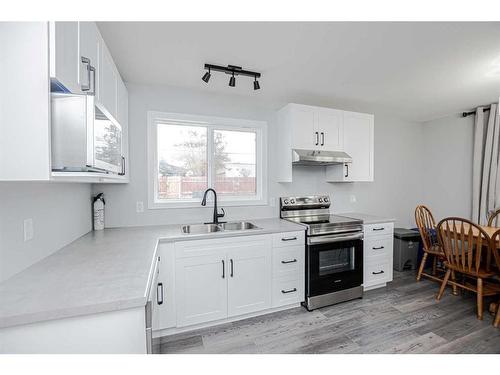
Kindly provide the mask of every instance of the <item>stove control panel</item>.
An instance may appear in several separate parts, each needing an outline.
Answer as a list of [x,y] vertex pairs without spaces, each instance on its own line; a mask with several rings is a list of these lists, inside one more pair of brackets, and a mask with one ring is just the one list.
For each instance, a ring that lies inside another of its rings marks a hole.
[[320,195],[316,196],[294,197],[280,197],[280,209],[295,209],[318,208],[326,208],[330,206],[330,197],[327,195]]

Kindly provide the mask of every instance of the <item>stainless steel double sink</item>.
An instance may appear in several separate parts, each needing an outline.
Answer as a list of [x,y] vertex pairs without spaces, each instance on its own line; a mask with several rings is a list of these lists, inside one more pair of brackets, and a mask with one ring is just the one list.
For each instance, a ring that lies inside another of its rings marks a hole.
[[231,231],[240,231],[261,229],[252,223],[245,221],[240,221],[238,222],[231,222],[216,224],[198,224],[182,225],[181,230],[183,234],[189,234],[193,235],[198,234],[206,234],[218,232]]

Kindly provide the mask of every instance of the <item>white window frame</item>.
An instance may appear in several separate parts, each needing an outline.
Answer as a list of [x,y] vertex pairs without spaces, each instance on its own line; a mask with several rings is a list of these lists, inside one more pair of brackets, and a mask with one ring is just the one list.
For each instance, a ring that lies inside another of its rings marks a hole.
[[[158,158],[157,137],[158,122],[170,122],[194,126],[204,126],[208,129],[207,139],[211,139],[214,130],[251,131],[256,132],[256,196],[218,196],[218,201],[227,206],[267,205],[268,178],[267,173],[267,122],[229,118],[152,111],[148,111],[147,135],[148,171],[148,209],[155,209],[200,207],[201,199],[163,200],[157,199],[158,182],[157,173]],[[209,168],[212,168],[212,153],[211,146],[212,142],[207,142],[207,160]],[[212,187],[212,171],[208,172],[208,188]],[[211,194],[209,199],[213,199]]]

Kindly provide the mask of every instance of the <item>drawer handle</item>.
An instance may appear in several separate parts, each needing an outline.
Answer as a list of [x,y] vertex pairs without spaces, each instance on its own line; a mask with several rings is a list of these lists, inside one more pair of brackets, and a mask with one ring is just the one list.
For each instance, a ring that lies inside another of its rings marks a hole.
[[384,249],[384,246],[379,246],[381,247],[372,247],[373,250],[377,250]]
[[379,227],[381,228],[374,228],[371,230],[376,231],[380,231],[386,229],[383,227]]
[[283,238],[280,240],[285,241],[290,241],[297,240],[297,237],[289,237],[287,238]]
[[382,270],[378,272],[372,272],[373,275],[383,274],[385,272]]
[[284,294],[296,292],[298,290],[295,288],[288,290],[282,290],[280,291]]
[[297,262],[297,259],[292,259],[294,260],[284,261],[282,259],[281,263],[284,264],[294,263]]

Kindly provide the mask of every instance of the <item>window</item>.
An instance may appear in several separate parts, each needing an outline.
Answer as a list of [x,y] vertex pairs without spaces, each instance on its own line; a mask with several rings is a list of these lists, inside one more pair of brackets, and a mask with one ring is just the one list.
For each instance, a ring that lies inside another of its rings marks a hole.
[[149,170],[149,198],[150,208],[198,206],[206,189],[211,187],[216,190],[220,201],[227,205],[265,204],[266,176],[264,137],[267,123],[253,121],[150,112],[148,124]]

